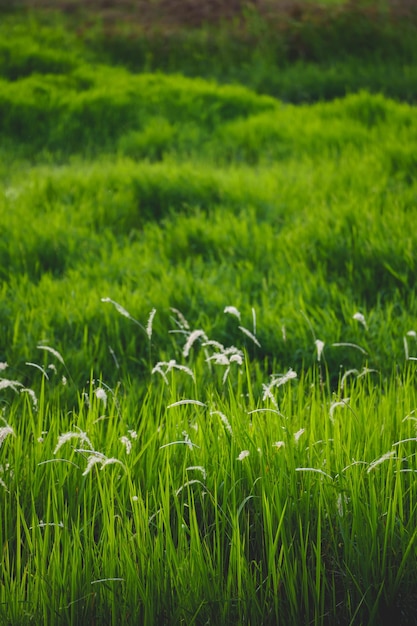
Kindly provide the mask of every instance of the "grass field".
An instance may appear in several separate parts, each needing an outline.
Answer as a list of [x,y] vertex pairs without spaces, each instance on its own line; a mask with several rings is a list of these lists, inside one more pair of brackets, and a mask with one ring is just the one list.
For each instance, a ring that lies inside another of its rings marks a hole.
[[[242,23],[235,16],[185,26],[161,21],[152,33],[145,21],[119,22],[110,33],[106,13],[71,13],[21,9],[4,12],[0,25],[0,542],[1,548],[0,623],[9,626],[33,624],[341,625],[416,624],[417,595],[416,374],[417,349],[416,246],[417,186],[416,45],[412,6],[352,3],[349,9],[304,8],[299,19],[265,2]],[[286,26],[264,22],[266,9]]]

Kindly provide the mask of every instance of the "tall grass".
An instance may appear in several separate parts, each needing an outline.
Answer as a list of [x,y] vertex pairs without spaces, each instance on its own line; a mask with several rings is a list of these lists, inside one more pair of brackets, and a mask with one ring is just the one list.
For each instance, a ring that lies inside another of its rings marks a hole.
[[187,358],[172,353],[176,364],[163,377],[158,374],[163,364],[140,383],[149,389],[138,405],[137,383],[133,382],[121,392],[108,388],[103,381],[90,381],[71,413],[49,400],[49,380],[35,389],[39,404],[35,410],[29,397],[12,388],[2,390],[3,399],[13,393],[16,399],[4,405],[2,435],[2,509],[3,576],[0,588],[2,623],[103,623],[237,623],[293,624],[310,621],[316,624],[381,623],[389,606],[391,619],[410,619],[414,605],[415,557],[415,385],[413,364],[385,382],[368,374],[346,378],[333,393],[321,384],[320,363],[305,373],[276,373],[268,380],[245,350],[224,378],[226,346],[214,343],[202,332],[191,345],[191,336],[175,313],[172,330],[184,330],[178,342]]
[[[415,363],[417,358],[415,281],[416,117],[412,106],[364,91],[334,101],[295,106],[240,85],[227,85],[176,75],[134,73],[97,62],[73,34],[14,16],[5,18],[0,43],[0,490],[1,538],[0,623],[12,626],[31,624],[351,624],[413,624],[416,604]],[[303,70],[303,89],[317,70]]]

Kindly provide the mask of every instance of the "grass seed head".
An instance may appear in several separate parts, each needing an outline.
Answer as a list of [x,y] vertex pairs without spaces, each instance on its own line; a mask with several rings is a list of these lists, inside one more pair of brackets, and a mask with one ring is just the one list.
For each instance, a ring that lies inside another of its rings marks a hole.
[[228,314],[235,316],[240,322],[241,317],[241,313],[240,312],[236,307],[232,306],[226,306],[223,313]]
[[15,433],[12,427],[7,424],[6,425],[0,428],[0,446],[1,446],[6,438],[10,435],[15,436]]

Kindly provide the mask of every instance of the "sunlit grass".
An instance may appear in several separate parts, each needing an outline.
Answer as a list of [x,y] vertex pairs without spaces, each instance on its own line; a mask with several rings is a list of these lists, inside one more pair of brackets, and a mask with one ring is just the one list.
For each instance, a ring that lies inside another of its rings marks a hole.
[[[49,400],[49,380],[34,389],[40,403],[37,411],[16,384],[1,393],[10,400],[3,408],[4,425],[1,430],[2,484],[3,579],[1,590],[3,623],[20,624],[35,616],[38,623],[73,623],[97,620],[104,624],[191,620],[195,623],[295,623],[308,619],[317,623],[377,623],[387,605],[399,612],[411,610],[416,557],[414,461],[416,436],[414,365],[385,382],[370,373],[352,373],[333,393],[323,381],[322,359],[308,373],[286,372],[266,378],[246,352],[233,364],[212,357],[219,354],[239,354],[201,334],[190,344],[192,333],[175,313],[172,330],[180,330],[179,349],[188,355],[172,354],[179,366],[160,377],[155,370],[140,382],[149,390],[139,403],[135,381],[117,392],[101,381],[90,381],[71,413]],[[60,376],[63,365],[50,354]]]
[[[130,72],[103,64],[68,32],[13,18],[11,35],[0,42],[0,224],[0,536],[1,556],[0,623],[9,626],[32,624],[192,624],[337,625],[413,623],[416,574],[416,490],[415,486],[417,318],[415,291],[417,125],[414,107],[365,91],[327,102],[295,106],[245,87],[174,75]],[[302,92],[319,71],[296,64],[276,77]],[[306,99],[316,100],[317,85]],[[323,99],[336,93],[326,86]]]

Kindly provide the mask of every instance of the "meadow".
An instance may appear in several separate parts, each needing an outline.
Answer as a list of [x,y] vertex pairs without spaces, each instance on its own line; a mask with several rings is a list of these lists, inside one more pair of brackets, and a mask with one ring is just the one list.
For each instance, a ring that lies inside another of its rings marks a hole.
[[[16,10],[2,12],[0,24],[0,586],[0,623],[6,626],[88,624],[337,625],[416,624],[417,592],[416,376],[417,350],[416,246],[417,184],[416,48],[411,13],[400,35],[395,20],[377,21],[365,11],[358,23],[342,12],[322,32],[310,13],[278,37],[251,13],[244,33],[238,21],[152,33],[126,32],[126,25],[110,33],[98,23],[76,30],[73,16]],[[362,56],[360,45],[365,40],[374,43]]]

